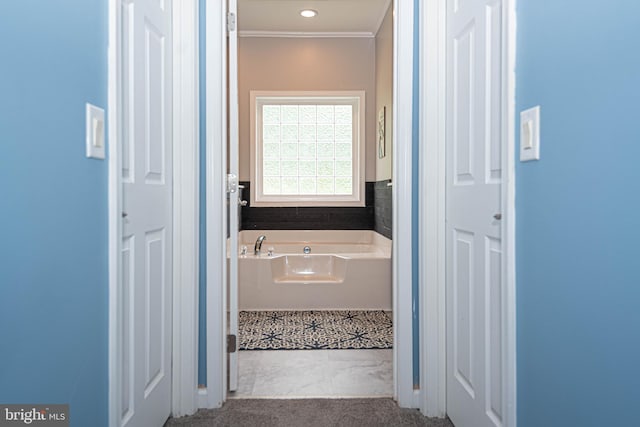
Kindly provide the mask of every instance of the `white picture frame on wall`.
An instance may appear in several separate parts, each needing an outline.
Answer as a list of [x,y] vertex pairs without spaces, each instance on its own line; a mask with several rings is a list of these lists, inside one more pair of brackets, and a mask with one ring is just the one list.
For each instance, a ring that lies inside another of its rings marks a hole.
[[386,155],[385,127],[386,109],[385,105],[378,111],[378,124],[377,128],[378,140],[378,158],[383,159]]

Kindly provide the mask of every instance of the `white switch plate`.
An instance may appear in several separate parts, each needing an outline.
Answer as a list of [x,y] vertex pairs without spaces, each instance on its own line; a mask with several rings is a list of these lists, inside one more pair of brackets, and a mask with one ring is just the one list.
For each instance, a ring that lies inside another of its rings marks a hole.
[[86,106],[86,156],[90,158],[103,159],[105,158],[105,114],[103,109],[87,103]]
[[523,161],[540,160],[540,106],[536,106],[520,113],[520,161],[525,162]]

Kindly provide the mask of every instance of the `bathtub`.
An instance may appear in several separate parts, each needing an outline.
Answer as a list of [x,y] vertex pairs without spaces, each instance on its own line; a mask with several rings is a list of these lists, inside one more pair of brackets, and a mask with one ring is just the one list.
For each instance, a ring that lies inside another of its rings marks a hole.
[[[373,310],[392,310],[391,240],[373,231],[347,230],[332,231],[322,230],[253,230],[240,232],[239,241],[239,310],[298,310],[305,309],[328,310],[332,309]],[[255,240],[261,235],[266,235],[260,255],[254,255]],[[310,253],[304,254],[304,247],[310,248]],[[246,253],[242,254],[242,246],[246,247]]]

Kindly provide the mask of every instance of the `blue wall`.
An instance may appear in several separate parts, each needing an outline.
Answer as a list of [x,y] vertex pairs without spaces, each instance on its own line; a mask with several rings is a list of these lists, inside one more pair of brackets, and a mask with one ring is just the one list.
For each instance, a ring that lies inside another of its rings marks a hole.
[[107,162],[85,159],[85,102],[106,107],[107,71],[107,0],[21,0],[4,4],[0,19],[0,297],[0,403],[70,403],[72,425],[107,425],[107,372],[108,346],[107,333],[108,281],[107,256]]
[[640,14],[640,3],[635,0],[618,0],[610,2],[575,0],[518,0],[517,112],[538,104],[541,108],[541,161],[517,164],[517,291],[518,427],[562,426],[638,425],[640,367],[640,212],[640,47],[637,18]]

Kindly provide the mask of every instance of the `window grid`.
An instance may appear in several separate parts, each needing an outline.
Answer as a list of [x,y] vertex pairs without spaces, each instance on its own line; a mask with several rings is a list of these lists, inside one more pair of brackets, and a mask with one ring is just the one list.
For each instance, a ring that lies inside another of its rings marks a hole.
[[353,105],[317,105],[263,104],[262,109],[262,160],[263,194],[270,196],[349,195],[353,193]]

